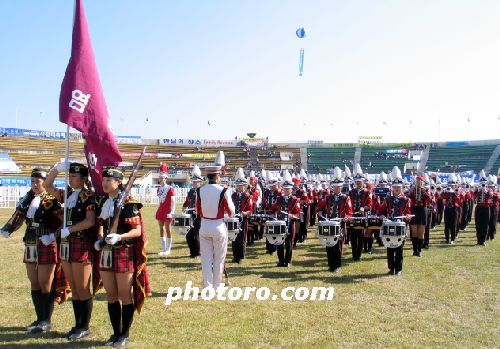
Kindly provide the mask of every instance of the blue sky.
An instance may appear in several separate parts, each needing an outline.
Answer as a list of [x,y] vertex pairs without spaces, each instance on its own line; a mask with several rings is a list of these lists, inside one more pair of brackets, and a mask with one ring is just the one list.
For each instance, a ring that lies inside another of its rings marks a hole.
[[[382,135],[386,141],[433,141],[499,138],[500,94],[500,0],[431,0],[301,1],[286,0],[224,1],[178,1],[84,0],[97,63],[114,131],[121,135],[138,135],[150,138],[197,138],[230,139],[252,131],[273,141],[302,140],[309,139],[342,142],[354,142],[358,135]],[[19,128],[50,130],[65,130],[58,120],[58,94],[70,53],[73,7],[73,0],[17,0],[0,2],[0,114],[2,127],[15,127],[17,106]],[[305,48],[304,76],[298,77],[299,50]],[[301,40],[294,35],[300,25],[306,27],[307,37]]]

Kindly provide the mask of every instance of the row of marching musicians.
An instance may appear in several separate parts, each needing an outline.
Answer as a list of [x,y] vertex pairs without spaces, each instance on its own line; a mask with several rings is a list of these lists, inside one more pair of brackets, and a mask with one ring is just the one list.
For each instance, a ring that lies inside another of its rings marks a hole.
[[[90,335],[89,326],[93,308],[93,296],[103,285],[107,295],[107,307],[113,335],[103,344],[115,347],[126,347],[129,342],[129,331],[136,311],[140,313],[145,297],[151,294],[146,265],[146,238],[141,213],[142,204],[126,194],[128,189],[122,186],[123,174],[118,168],[105,168],[102,172],[102,187],[106,195],[98,196],[90,188],[88,168],[83,163],[59,163],[48,173],[36,168],[31,171],[31,188],[20,200],[13,215],[2,228],[2,235],[7,238],[26,222],[23,259],[31,287],[31,295],[36,318],[26,329],[31,333],[43,333],[51,330],[51,321],[55,301],[62,303],[71,291],[75,324],[64,336],[69,340],[82,340]],[[54,187],[54,181],[58,173],[69,171],[68,192]],[[67,214],[63,214],[62,203],[66,206]],[[64,215],[67,221],[63,225]]]
[[[232,243],[233,263],[240,263],[244,260],[246,247],[262,236],[266,236],[266,253],[278,252],[278,266],[291,266],[293,251],[297,243],[305,241],[308,226],[314,224],[314,216],[318,216],[318,239],[326,248],[330,272],[340,272],[344,243],[351,245],[353,261],[359,261],[363,252],[371,253],[374,235],[380,245],[387,248],[389,273],[400,274],[402,270],[403,249],[408,223],[414,256],[422,257],[422,248],[429,248],[429,230],[441,222],[444,212],[445,236],[447,243],[453,243],[458,235],[459,229],[464,230],[471,219],[473,204],[476,203],[476,227],[478,245],[484,245],[486,239],[494,237],[499,202],[494,183],[497,179],[487,176],[481,170],[479,184],[475,190],[469,185],[459,185],[456,175],[450,175],[447,185],[441,184],[438,178],[432,180],[427,174],[416,176],[414,185],[410,187],[404,181],[399,168],[395,167],[389,176],[381,173],[377,187],[370,190],[367,185],[367,177],[357,165],[352,176],[347,168],[344,173],[337,167],[330,182],[331,191],[326,181],[322,181],[318,190],[304,185],[306,175],[292,176],[286,170],[281,181],[269,174],[264,176],[267,187],[261,187],[252,170],[247,180],[242,169],[238,169],[235,178],[235,190],[231,196],[236,212],[236,217],[226,218],[229,238]],[[195,168],[192,175],[194,187],[189,193],[184,204],[184,209],[193,213],[194,220],[190,214],[174,215],[181,218],[181,222],[173,222],[181,226],[188,226],[186,239],[188,243],[191,257],[199,255],[198,233],[199,221],[195,213],[196,192],[203,180],[199,169]]]

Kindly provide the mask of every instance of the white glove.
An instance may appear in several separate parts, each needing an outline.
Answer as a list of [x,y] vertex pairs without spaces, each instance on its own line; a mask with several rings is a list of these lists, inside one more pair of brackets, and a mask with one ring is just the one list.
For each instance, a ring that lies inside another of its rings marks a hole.
[[96,251],[100,251],[102,248],[102,240],[98,239],[100,240],[97,240],[94,244],[94,248]]
[[106,239],[106,243],[111,244],[109,245],[114,245],[119,241],[121,240],[121,235],[119,234],[113,233],[108,235],[107,235]]
[[70,166],[69,162],[61,162],[63,163],[59,163],[55,166],[58,172],[64,172],[68,171]]
[[166,216],[167,219],[172,219],[173,217],[173,215],[171,214],[167,214],[167,218]]
[[70,234],[69,228],[67,227],[66,227],[62,229],[61,230],[60,234],[63,239],[69,236]]
[[8,238],[10,237],[10,233],[6,230],[2,230],[2,234],[4,238]]
[[50,233],[52,234],[43,235],[39,238],[41,241],[43,245],[48,246],[53,242],[56,240],[54,233]]

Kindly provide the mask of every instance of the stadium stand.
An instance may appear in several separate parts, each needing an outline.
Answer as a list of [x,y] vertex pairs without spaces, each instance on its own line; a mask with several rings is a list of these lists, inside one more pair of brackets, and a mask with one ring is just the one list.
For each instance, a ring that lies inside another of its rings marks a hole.
[[[456,172],[461,171],[471,171],[478,172],[484,167],[492,153],[495,149],[497,144],[489,144],[485,145],[459,145],[435,146],[431,147],[429,158],[427,164],[427,170],[434,171],[448,172],[452,171]],[[500,164],[500,163],[497,159],[496,166],[492,167],[495,172]]]

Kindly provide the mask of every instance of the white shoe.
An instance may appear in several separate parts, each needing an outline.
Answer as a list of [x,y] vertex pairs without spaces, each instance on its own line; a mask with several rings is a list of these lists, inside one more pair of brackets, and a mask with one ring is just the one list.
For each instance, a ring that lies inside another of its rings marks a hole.
[[171,254],[171,250],[168,250],[164,252],[165,257],[166,256]]
[[157,254],[162,257],[163,257],[167,255],[166,251],[162,251]]

